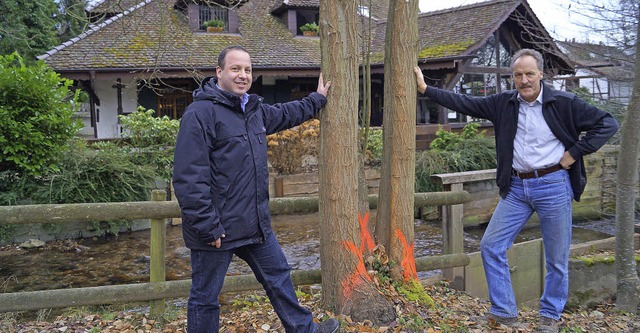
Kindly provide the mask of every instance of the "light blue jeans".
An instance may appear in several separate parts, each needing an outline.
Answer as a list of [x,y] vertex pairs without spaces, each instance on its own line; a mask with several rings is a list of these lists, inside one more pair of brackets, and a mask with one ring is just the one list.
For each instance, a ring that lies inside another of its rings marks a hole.
[[502,198],[496,207],[492,217],[481,241],[481,253],[491,302],[490,313],[504,317],[516,317],[518,313],[506,253],[513,243],[517,235],[535,211],[539,216],[546,261],[546,273],[543,292],[540,302],[540,316],[559,319],[566,303],[568,292],[568,262],[572,233],[572,205],[573,195],[567,170],[560,170],[538,178],[524,179],[512,176],[510,190],[506,198]]

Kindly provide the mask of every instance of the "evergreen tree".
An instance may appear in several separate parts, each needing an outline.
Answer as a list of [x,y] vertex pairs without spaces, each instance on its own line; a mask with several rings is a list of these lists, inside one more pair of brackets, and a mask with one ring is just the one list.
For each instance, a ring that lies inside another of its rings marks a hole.
[[60,0],[59,16],[60,38],[60,42],[65,42],[79,35],[84,32],[89,24],[85,10],[87,6],[87,0]]
[[16,0],[2,0],[0,3],[0,35],[0,55],[7,55],[17,51],[27,63],[35,63],[37,56],[43,54],[58,44],[57,29],[57,25],[55,19],[58,9],[54,0],[32,0],[28,1]]

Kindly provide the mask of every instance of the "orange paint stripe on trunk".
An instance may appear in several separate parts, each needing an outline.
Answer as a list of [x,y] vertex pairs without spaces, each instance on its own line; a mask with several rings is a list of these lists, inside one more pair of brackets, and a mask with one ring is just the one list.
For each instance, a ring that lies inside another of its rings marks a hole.
[[366,281],[372,281],[371,277],[367,273],[362,254],[360,252],[357,246],[352,242],[346,241],[342,243],[345,248],[350,252],[354,254],[357,260],[356,270],[342,281],[343,293],[345,297],[349,298],[355,288]]
[[414,250],[414,244],[409,245],[404,235],[400,229],[396,229],[396,235],[399,239],[403,247],[402,253],[401,268],[402,266],[404,280],[417,279],[417,270],[415,265]]
[[358,215],[358,219],[360,227],[360,241],[361,239],[360,249],[363,255],[372,251],[375,246],[373,238],[368,228],[370,213],[368,210],[363,217],[359,212]]

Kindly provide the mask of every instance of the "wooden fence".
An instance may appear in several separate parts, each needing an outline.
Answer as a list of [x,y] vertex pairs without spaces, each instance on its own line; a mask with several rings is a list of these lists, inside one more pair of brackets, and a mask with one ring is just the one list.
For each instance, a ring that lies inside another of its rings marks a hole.
[[[0,224],[62,223],[122,219],[126,220],[143,219],[151,219],[150,256],[150,282],[133,284],[9,293],[0,293],[0,313],[87,305],[110,304],[144,301],[150,301],[150,315],[155,318],[160,318],[164,312],[164,300],[168,299],[188,296],[191,280],[165,281],[166,219],[180,217],[180,209],[176,201],[165,201],[166,195],[165,191],[153,190],[151,201],[145,202],[63,204],[8,206],[0,206]],[[318,211],[318,197],[295,197],[293,198],[275,198],[270,201],[271,214],[300,214]],[[420,271],[467,266],[470,262],[469,255],[462,253],[447,253],[445,248],[444,255],[416,258],[416,269]],[[444,192],[415,193],[415,207],[457,205],[470,201],[470,194],[464,191]],[[254,275],[226,276],[222,292],[235,292],[261,289],[261,285],[255,280]],[[321,283],[320,269],[310,271],[292,271],[292,278],[295,285]],[[377,195],[372,193],[369,197],[370,208],[375,209],[377,205]],[[443,230],[443,239],[453,239],[446,231],[461,229],[449,227]],[[442,222],[447,226],[459,217],[447,215],[448,222]]]

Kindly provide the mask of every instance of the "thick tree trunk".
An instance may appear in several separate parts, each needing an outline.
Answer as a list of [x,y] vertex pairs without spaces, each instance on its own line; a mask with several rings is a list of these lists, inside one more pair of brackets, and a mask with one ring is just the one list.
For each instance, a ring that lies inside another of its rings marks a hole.
[[389,10],[385,47],[384,94],[383,143],[384,149],[376,230],[377,240],[388,249],[387,252],[391,261],[397,263],[394,267],[393,278],[408,277],[415,277],[415,266],[411,267],[408,260],[413,262],[414,217],[413,200],[415,168],[416,85],[412,70],[417,62],[418,35],[417,30],[418,0],[391,0]]
[[[621,310],[629,312],[636,313],[640,299],[640,284],[636,269],[634,254],[635,195],[634,190],[638,183],[638,163],[640,135],[640,66],[636,65],[634,86],[632,98],[623,121],[617,175],[616,221],[617,225],[616,246],[617,281],[617,296],[616,307]],[[636,59],[640,59],[640,42],[636,41]],[[640,33],[640,25],[638,25],[638,33]]]
[[320,4],[320,22],[322,71],[326,80],[332,81],[327,104],[321,116],[320,153],[320,193],[319,213],[321,221],[320,236],[321,246],[320,253],[322,272],[322,303],[325,308],[334,312],[349,315],[355,320],[368,319],[378,323],[389,322],[394,319],[392,304],[378,292],[367,273],[362,252],[364,248],[358,221],[358,149],[358,65],[357,22],[357,1],[322,0]]

